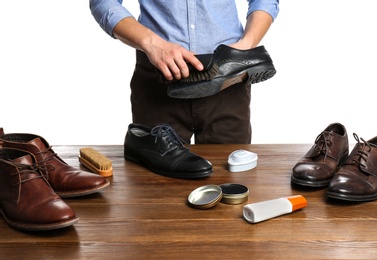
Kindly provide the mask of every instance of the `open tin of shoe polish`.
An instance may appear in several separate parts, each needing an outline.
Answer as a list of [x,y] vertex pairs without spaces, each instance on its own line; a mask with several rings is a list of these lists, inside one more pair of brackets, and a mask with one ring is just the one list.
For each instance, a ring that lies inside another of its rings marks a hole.
[[219,186],[217,185],[207,185],[199,187],[192,191],[188,197],[188,201],[189,205],[195,208],[201,209],[205,209],[212,208],[220,202],[227,204],[240,204],[246,202],[248,199],[249,191],[247,187],[243,185],[239,184],[231,183],[227,183]]
[[188,201],[189,205],[195,208],[202,209],[207,209],[215,206],[222,198],[222,190],[220,186],[216,185],[207,185],[199,187],[198,188],[191,192],[189,196],[188,197]]
[[240,204],[245,202],[248,200],[249,190],[246,186],[240,184],[230,183],[226,183],[228,184],[224,184],[220,185],[223,194],[221,202],[225,203],[226,204]]

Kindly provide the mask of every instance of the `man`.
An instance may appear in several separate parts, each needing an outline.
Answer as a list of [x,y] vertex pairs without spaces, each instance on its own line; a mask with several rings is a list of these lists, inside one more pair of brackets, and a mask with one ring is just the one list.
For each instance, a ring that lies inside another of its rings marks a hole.
[[247,22],[244,29],[239,19],[235,0],[221,0],[217,1],[199,0],[173,0],[165,1],[139,0],[140,8],[140,15],[137,21],[132,15],[122,4],[122,0],[90,0],[90,6],[93,16],[100,25],[109,35],[138,50],[137,55],[136,67],[131,82],[131,97],[133,122],[152,126],[162,123],[168,123],[186,142],[190,142],[193,133],[195,138],[195,143],[251,143],[250,106],[250,85],[240,83],[224,90],[213,96],[188,100],[171,98],[166,95],[166,85],[159,83],[159,75],[153,68],[157,68],[167,80],[178,80],[189,76],[188,63],[198,70],[203,70],[203,65],[194,55],[212,53],[218,45],[225,44],[237,49],[246,50],[256,47],[264,37],[279,11],[279,0],[248,0]]

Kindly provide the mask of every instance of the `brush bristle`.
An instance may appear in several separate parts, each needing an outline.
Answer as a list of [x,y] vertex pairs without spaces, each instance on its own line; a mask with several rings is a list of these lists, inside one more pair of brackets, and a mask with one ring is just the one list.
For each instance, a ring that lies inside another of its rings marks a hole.
[[91,164],[97,169],[101,171],[103,171],[110,170],[112,167],[112,161],[94,149],[92,148],[81,148],[80,150],[80,154],[81,158],[82,158]]
[[217,75],[219,68],[217,64],[213,64],[213,65],[210,69],[202,71],[192,72],[191,72],[189,76],[185,78],[182,78],[179,82],[189,83],[192,82],[209,81],[211,80]]
[[216,64],[217,63],[213,64],[211,68],[200,71],[190,72],[189,76],[185,78],[183,78],[179,80],[172,80],[168,81],[165,77],[161,76],[160,81],[161,82],[169,84],[176,83],[187,83],[205,81],[209,81],[213,79],[217,74],[219,69],[218,65]]

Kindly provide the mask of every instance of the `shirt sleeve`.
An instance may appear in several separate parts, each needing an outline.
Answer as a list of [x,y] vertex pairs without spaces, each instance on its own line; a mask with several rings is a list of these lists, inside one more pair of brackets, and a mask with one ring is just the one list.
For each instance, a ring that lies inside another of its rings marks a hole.
[[264,11],[270,14],[273,20],[275,20],[279,12],[279,0],[248,0],[248,9],[247,16],[248,16],[253,12],[259,10]]
[[112,37],[115,38],[113,34],[113,30],[116,24],[118,23],[123,19],[127,17],[134,17],[122,4],[124,0],[89,0],[89,5],[92,15],[103,30]]

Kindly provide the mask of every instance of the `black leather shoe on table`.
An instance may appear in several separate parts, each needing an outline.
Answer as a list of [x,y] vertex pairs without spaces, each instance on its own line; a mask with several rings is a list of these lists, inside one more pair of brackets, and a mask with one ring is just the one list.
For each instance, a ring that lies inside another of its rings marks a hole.
[[161,175],[174,178],[182,178],[187,179],[207,177],[213,173],[212,164],[207,160],[193,153],[187,148],[184,146],[179,137],[171,127],[165,124],[153,127],[154,128],[139,124],[130,124],[125,138],[124,147],[124,158],[142,165],[154,172]]
[[173,83],[168,86],[167,95],[174,98],[188,99],[204,97],[213,95],[237,83],[243,82],[246,84],[252,84],[264,81],[272,77],[276,74],[276,71],[271,58],[264,46],[261,46],[247,50],[239,50],[223,44],[217,47],[213,55],[212,68],[216,73],[213,78],[206,80],[198,81],[194,78],[192,81],[185,79]]

